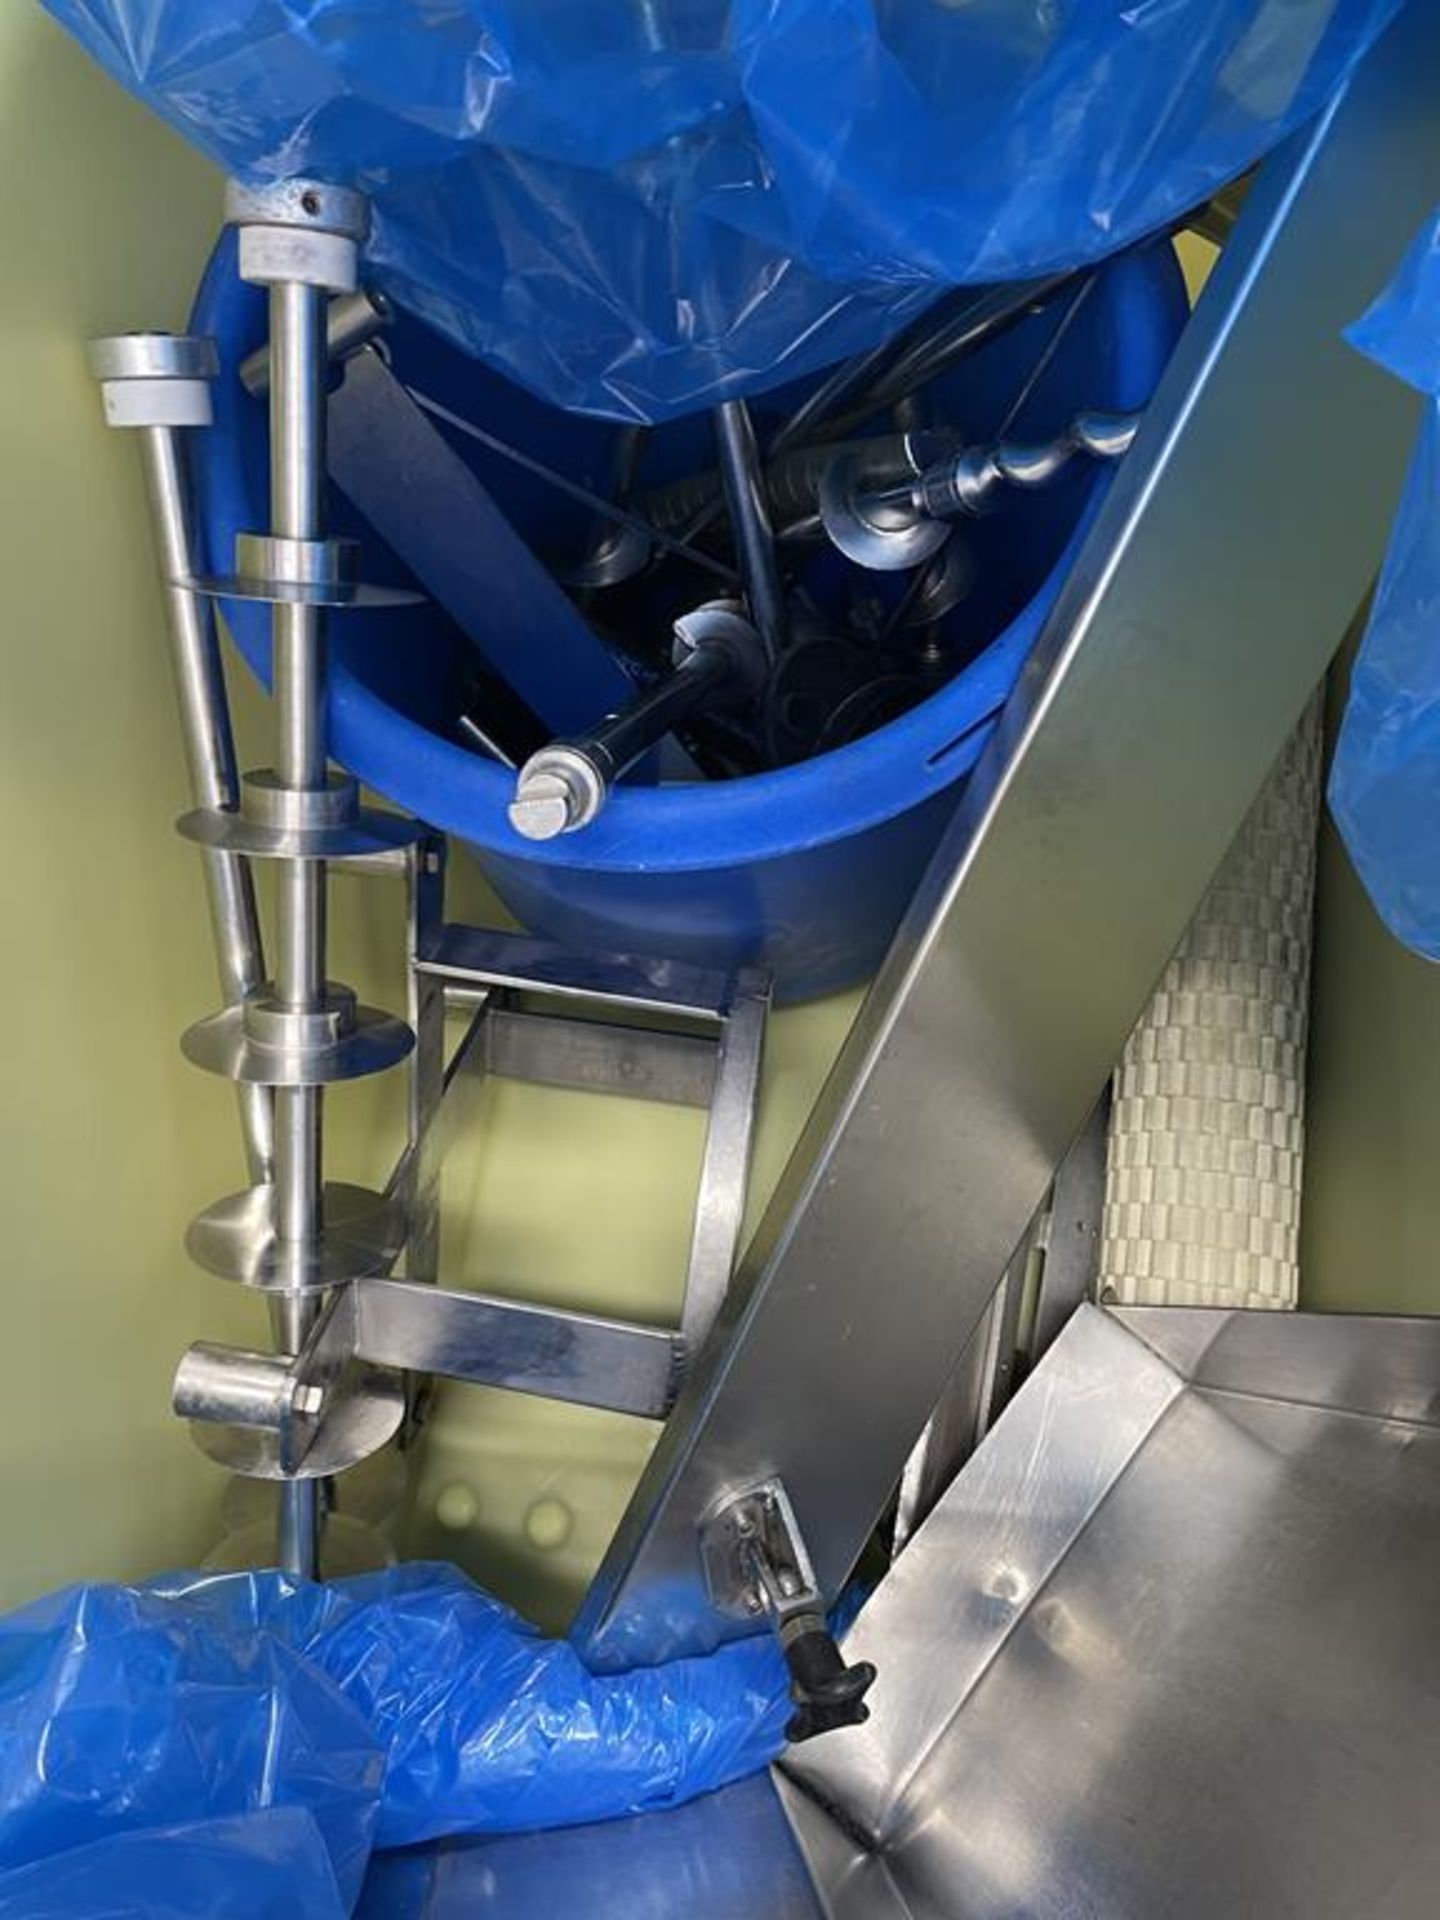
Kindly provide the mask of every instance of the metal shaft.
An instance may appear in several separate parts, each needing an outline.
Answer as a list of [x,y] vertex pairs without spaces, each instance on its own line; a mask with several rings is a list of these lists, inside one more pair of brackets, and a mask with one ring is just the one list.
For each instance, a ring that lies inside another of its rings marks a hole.
[[[313,541],[322,535],[325,458],[326,301],[317,287],[282,281],[270,288],[271,372],[270,401],[272,525],[279,537]],[[305,1254],[322,1228],[323,1094],[319,1087],[278,1088],[275,1109],[276,1238],[294,1253],[298,1290],[278,1302],[276,1333],[288,1352],[298,1351],[316,1315],[315,1297],[298,1291]],[[272,679],[279,738],[277,771],[282,784],[299,790],[322,787],[326,776],[324,612],[314,605],[278,604],[273,609]],[[281,1004],[300,1013],[318,1008],[325,993],[326,873],[323,861],[279,862],[275,986]],[[280,1560],[286,1570],[309,1578],[318,1573],[319,1509],[314,1481],[281,1482]]]
[[[794,448],[765,463],[763,471],[766,500],[774,519],[782,525],[815,511],[820,485],[829,466],[838,458],[854,455],[864,459],[866,472],[876,485],[899,483],[915,472],[908,433],[899,432],[867,439],[822,442]],[[650,524],[667,533],[685,528],[720,498],[722,486],[719,470],[708,468],[637,496],[634,505]]]
[[[164,590],[173,671],[190,782],[196,806],[232,810],[237,802],[236,760],[221,658],[210,601],[181,583],[195,572],[189,498],[179,433],[174,427],[151,426],[140,429],[143,463]],[[251,871],[245,858],[206,848],[203,856],[215,953],[222,994],[227,1005],[240,1004],[265,978],[263,948]],[[250,1179],[257,1183],[270,1180],[273,1169],[273,1104],[267,1088],[243,1085],[237,1089]]]
[[663,679],[582,739],[552,742],[530,757],[520,772],[508,816],[517,832],[530,839],[548,839],[589,824],[605,804],[615,781],[689,715],[738,676],[735,654],[728,646],[718,643],[697,646]]
[[613,783],[676,726],[706,703],[741,703],[755,697],[766,676],[766,655],[756,628],[729,603],[713,603],[693,610],[675,623],[675,665],[672,672],[584,736],[552,742],[531,756],[520,771],[508,816],[516,831],[528,839],[547,839],[588,825],[607,802]]
[[970,448],[924,472],[914,486],[911,496],[918,510],[941,518],[984,513],[1006,489],[1040,489],[1057,480],[1079,457],[1111,462],[1122,457],[1131,447],[1139,427],[1139,412],[1115,413],[1092,411],[1079,414],[1063,432],[1040,444],[1002,439],[988,446]]
[[[326,352],[331,367],[352,357],[393,322],[393,310],[385,297],[372,289],[362,289],[357,292],[339,295],[329,300],[326,312]],[[240,380],[249,392],[257,396],[268,394],[271,377],[271,348],[268,341],[247,357],[239,369]]]
[[733,676],[736,669],[733,655],[724,645],[701,645],[681,660],[670,673],[623,712],[606,721],[587,743],[587,749],[604,770],[607,781],[613,782]]
[[772,662],[783,652],[788,624],[769,509],[751,416],[744,400],[724,402],[715,412],[717,444],[722,478],[746,599],[767,656]]

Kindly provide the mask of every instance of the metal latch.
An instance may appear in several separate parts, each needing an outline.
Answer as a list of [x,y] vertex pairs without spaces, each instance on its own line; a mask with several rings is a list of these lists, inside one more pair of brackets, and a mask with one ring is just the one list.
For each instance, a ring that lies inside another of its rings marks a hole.
[[790,1694],[797,1709],[786,1726],[786,1739],[795,1744],[827,1731],[865,1722],[870,1714],[864,1699],[877,1674],[869,1662],[847,1665],[827,1625],[823,1600],[784,1485],[777,1477],[728,1496],[701,1522],[700,1547],[710,1597],[717,1610],[733,1618],[757,1620],[766,1615],[779,1640],[791,1678]]

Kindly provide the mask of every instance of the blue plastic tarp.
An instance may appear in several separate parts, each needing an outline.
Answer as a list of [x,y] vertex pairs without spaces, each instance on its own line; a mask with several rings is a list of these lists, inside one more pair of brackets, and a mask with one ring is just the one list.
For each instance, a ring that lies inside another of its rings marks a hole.
[[301,1807],[267,1807],[238,1817],[122,1832],[0,1874],[0,1920],[344,1920],[351,1907],[341,1896],[322,1833],[313,1817]]
[[722,0],[148,0],[43,0],[101,63],[228,170],[260,178],[307,173],[364,187],[374,196],[373,271],[388,293],[477,354],[558,405],[625,418],[658,419],[809,371],[882,339],[950,285],[1027,277],[1109,254],[1194,207],[1322,105],[1396,10],[1399,0]]
[[502,1833],[578,1824],[673,1806],[763,1768],[780,1750],[789,1707],[784,1665],[770,1636],[632,1675],[592,1676],[567,1642],[545,1640],[452,1569],[420,1563],[321,1587],[274,1573],[180,1576],[145,1587],[98,1585],[65,1590],[0,1621],[0,1920],[147,1914],[174,1920],[247,1920],[273,1912],[288,1877],[294,1914],[348,1914],[358,1897],[373,1847],[400,1847],[452,1833]]
[[1425,396],[1421,425],[1370,620],[1357,657],[1331,774],[1330,806],[1360,875],[1385,923],[1405,944],[1431,959],[1440,960],[1440,219],[1438,213],[1414,244],[1394,281],[1347,337],[1363,352]]

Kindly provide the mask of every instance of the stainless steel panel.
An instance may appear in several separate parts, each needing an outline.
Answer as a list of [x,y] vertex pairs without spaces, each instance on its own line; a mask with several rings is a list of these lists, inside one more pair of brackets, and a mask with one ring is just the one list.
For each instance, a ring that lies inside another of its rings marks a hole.
[[733,1000],[719,1038],[682,1309],[681,1328],[689,1354],[697,1353],[711,1331],[731,1284],[745,1213],[765,1034],[770,1006],[769,977],[749,970],[737,979]]
[[716,1081],[717,1043],[713,1033],[697,1036],[587,1020],[572,1014],[560,1017],[495,1007],[485,1015],[482,1031],[485,1068],[492,1074],[559,1088],[601,1092],[694,1107],[708,1107]]
[[824,1905],[826,1920],[913,1920],[896,1887],[887,1859],[859,1843],[832,1815],[777,1771],[774,1780],[790,1826]]
[[1440,1635],[1440,1420],[1394,1416],[1440,1361],[1440,1323],[1149,1309],[1117,1316],[1082,1306],[860,1617],[846,1647],[884,1660],[872,1721],[791,1751],[773,1784],[758,1778],[671,1812],[569,1832],[440,1844],[402,1890],[388,1882],[361,1913],[426,1920],[575,1911],[611,1920],[1131,1920],[1432,1920],[1440,1878]]
[[[1415,1418],[1410,1385],[1440,1364],[1440,1325],[1162,1309],[1114,1317],[1083,1307],[860,1617],[845,1650],[884,1662],[867,1728],[819,1740],[784,1761],[794,1782],[883,1858],[911,1920],[1207,1919],[1252,1914],[1271,1920],[1430,1920],[1440,1885],[1440,1635],[1440,1417]],[[1192,1383],[1140,1335],[1154,1333],[1199,1370]],[[855,1869],[806,1847],[818,1875],[845,1884]],[[1224,1380],[1246,1386],[1203,1384],[1212,1352]]]
[[801,1782],[823,1782],[826,1797],[842,1801],[849,1820],[871,1835],[883,1837],[891,1809],[903,1801],[909,1777],[993,1663],[1022,1614],[1030,1606],[1185,1383],[1168,1365],[1097,1309],[1085,1307],[1010,1407],[895,1565],[846,1641],[847,1659],[871,1658],[881,1674],[870,1698],[871,1718],[861,1736],[825,1735],[794,1753],[788,1765]]
[[696,1520],[726,1489],[772,1473],[784,1478],[825,1590],[834,1593],[854,1562],[1005,1263],[1314,684],[1380,556],[1414,428],[1414,399],[1352,352],[1340,332],[1377,292],[1440,191],[1440,9],[1408,7],[1341,101],[1266,165],[956,821],[909,913],[732,1287],[725,1328],[692,1375],[579,1618],[581,1645],[602,1666],[699,1649],[731,1630],[706,1607],[695,1546]]
[[1051,1198],[1034,1324],[1028,1349],[1033,1360],[1046,1351],[1079,1305],[1094,1298],[1100,1268],[1108,1135],[1111,1104],[1107,1088],[1058,1169]]
[[1292,1320],[1276,1316],[1273,1326],[1254,1313],[1157,1308],[1118,1309],[1115,1317],[1195,1385],[1217,1392],[1310,1403],[1393,1421],[1440,1425],[1440,1320],[1401,1317],[1352,1319],[1343,1316],[1301,1315]]
[[681,1014],[708,1020],[718,1019],[729,1004],[733,983],[729,975],[681,963],[635,956],[584,955],[535,939],[451,923],[421,952],[417,964],[422,973],[462,983],[535,989],[581,1002],[622,1002],[631,1011]]
[[423,1372],[651,1417],[661,1416],[669,1404],[680,1362],[676,1337],[664,1331],[521,1302],[440,1290],[428,1283],[358,1279],[349,1288],[356,1316],[355,1351],[377,1366]]

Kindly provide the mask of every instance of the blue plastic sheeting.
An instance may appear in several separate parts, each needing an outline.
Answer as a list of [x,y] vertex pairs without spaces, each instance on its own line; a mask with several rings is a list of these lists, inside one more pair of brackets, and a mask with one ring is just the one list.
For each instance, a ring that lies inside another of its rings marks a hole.
[[271,1807],[238,1817],[120,1833],[0,1875],[0,1920],[344,1920],[350,1909],[339,1892],[325,1842],[312,1816],[300,1807]]
[[789,1709],[784,1666],[770,1636],[732,1645],[710,1656],[620,1676],[591,1676],[567,1642],[546,1641],[451,1568],[411,1565],[323,1587],[273,1573],[177,1576],[149,1587],[96,1586],[67,1589],[0,1622],[0,1920],[130,1913],[217,1920],[268,1914],[285,1874],[312,1894],[289,1909],[323,1917],[352,1910],[374,1846],[399,1847],[449,1834],[502,1833],[594,1822],[678,1804],[763,1768],[780,1750]]
[[1426,396],[1423,418],[1369,624],[1355,666],[1331,775],[1330,805],[1359,873],[1384,921],[1402,942],[1431,959],[1440,960],[1440,221],[1438,214],[1415,243],[1394,282],[1348,335],[1354,345]]
[[907,0],[426,0],[44,0],[100,62],[228,170],[263,177],[306,172],[366,187],[377,208],[372,256],[379,281],[399,302],[557,405],[624,418],[658,419],[801,374],[876,342],[952,284],[1017,278],[1106,256],[1196,205],[1319,107],[1397,9],[1399,0],[976,0],[962,6]]

